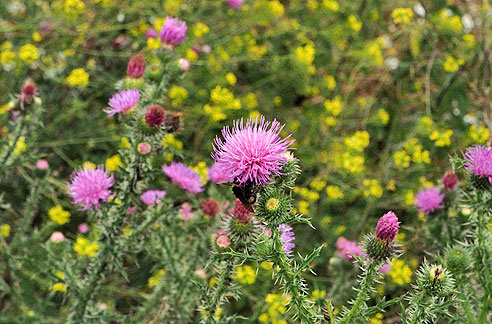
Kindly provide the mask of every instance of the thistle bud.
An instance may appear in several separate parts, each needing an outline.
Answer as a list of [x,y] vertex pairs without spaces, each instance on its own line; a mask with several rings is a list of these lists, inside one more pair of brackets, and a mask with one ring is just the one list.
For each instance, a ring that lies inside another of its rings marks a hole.
[[399,226],[398,217],[391,211],[381,217],[378,222],[376,227],[376,231],[374,235],[366,236],[365,243],[365,251],[368,257],[376,261],[388,260],[396,256],[398,251],[396,249],[394,242],[395,237],[398,232]]
[[143,55],[141,54],[137,54],[133,56],[132,56],[129,61],[127,67],[127,76],[130,78],[137,79],[141,78],[144,73],[146,65],[145,59]]
[[445,189],[448,190],[453,190],[457,184],[459,180],[459,179],[455,172],[453,171],[447,171],[442,178],[443,184]]
[[230,240],[228,236],[226,235],[219,235],[216,240],[216,244],[219,248],[224,249],[230,246]]
[[145,120],[146,124],[150,127],[157,127],[162,125],[164,121],[166,116],[165,111],[161,106],[157,105],[152,105],[147,107],[145,116]]
[[151,145],[147,142],[142,142],[138,144],[137,148],[139,153],[143,155],[149,154],[151,151]]
[[285,222],[288,218],[292,209],[290,197],[286,195],[283,191],[277,188],[270,186],[266,186],[260,196],[257,206],[257,211],[256,213],[257,217],[264,219],[268,223],[272,225],[278,225]]
[[179,112],[175,112],[170,114],[166,114],[165,119],[165,125],[169,128],[168,132],[171,133],[175,133],[182,129],[182,123],[181,119],[183,114]]
[[37,92],[37,86],[33,81],[29,79],[24,84],[21,90],[20,96],[19,98],[19,102],[21,109],[24,109],[24,104],[27,103],[31,103],[32,99],[36,96]]
[[429,265],[425,259],[424,262],[417,272],[417,279],[416,277],[417,286],[421,291],[425,291],[428,295],[438,297],[444,297],[449,295],[453,293],[454,285],[454,280],[448,272],[443,266],[439,265]]
[[218,201],[212,198],[210,198],[202,202],[201,206],[204,216],[206,216],[210,218],[214,218],[215,217],[217,213],[219,213],[221,209],[219,204]]
[[397,217],[395,213],[391,211],[383,215],[379,220],[376,227],[376,237],[382,240],[389,242],[393,241],[398,233],[399,227],[399,222]]
[[460,246],[456,246],[451,248],[446,249],[444,256],[444,258],[447,268],[454,274],[464,273],[471,263],[471,256],[469,252],[466,248]]

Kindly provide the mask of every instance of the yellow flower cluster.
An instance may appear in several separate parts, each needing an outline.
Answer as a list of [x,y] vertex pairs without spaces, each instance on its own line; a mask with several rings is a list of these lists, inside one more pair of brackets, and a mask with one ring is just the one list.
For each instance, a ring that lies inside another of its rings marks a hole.
[[438,130],[434,130],[428,138],[434,141],[436,146],[439,147],[449,146],[451,145],[451,141],[450,139],[453,134],[453,130],[447,130],[440,132]]
[[[27,146],[25,143],[25,138],[24,136],[20,136],[18,139],[14,149],[13,154],[14,156],[18,156],[27,150]],[[12,146],[13,144],[13,140],[9,141],[9,146]]]
[[464,64],[464,60],[462,59],[457,59],[451,56],[447,56],[447,57],[444,63],[443,62],[443,67],[446,72],[456,72],[460,67],[460,66]]
[[29,64],[32,63],[38,59],[39,57],[38,49],[33,45],[31,44],[25,44],[19,48],[19,53],[18,51],[19,59]]
[[208,177],[208,171],[206,163],[207,162],[201,161],[192,169],[195,171],[200,175],[200,179],[201,181],[204,185],[207,183]]
[[349,28],[356,32],[360,31],[362,27],[363,23],[354,15],[349,15],[347,19],[347,21]]
[[290,296],[279,294],[275,294],[267,294],[265,300],[267,304],[267,308],[265,312],[260,315],[258,319],[261,323],[282,324],[287,324],[287,321],[283,317],[287,310],[285,305],[289,302]]
[[319,197],[320,197],[318,192],[310,190],[307,188],[295,187],[294,190],[295,193],[297,193],[305,199],[311,201],[315,201],[319,199]]
[[220,87],[222,86],[217,85],[211,92],[210,96],[211,104],[206,104],[204,107],[204,111],[215,121],[225,120],[227,116],[224,111],[230,109],[236,110],[241,108],[241,103],[240,99],[234,97],[234,95],[229,89]]
[[314,289],[311,294],[311,295],[309,299],[313,301],[320,300],[324,300],[324,299],[326,295],[326,291],[324,290]]
[[313,189],[317,191],[321,191],[326,185],[327,184],[325,180],[317,179],[311,182],[309,186]]
[[9,224],[2,224],[0,227],[0,236],[5,237],[9,237],[10,235],[11,228]]
[[336,11],[335,12],[339,11],[340,5],[339,7],[339,3],[335,0],[323,0],[322,4],[323,4],[324,7],[332,11]]
[[254,269],[251,266],[247,265],[242,265],[244,266],[240,266],[236,267],[236,270],[235,277],[238,282],[245,285],[249,285],[253,284],[256,280],[256,273]]
[[86,256],[93,257],[95,256],[99,248],[99,245],[95,242],[90,242],[87,238],[81,237],[77,237],[76,241],[74,245],[74,251],[78,254],[82,256]]
[[78,86],[83,87],[88,85],[89,81],[89,74],[82,68],[76,68],[78,69],[74,69],[66,79],[67,82],[69,86],[74,87]]
[[417,138],[413,138],[406,143],[403,150],[398,151],[393,154],[393,158],[395,163],[398,167],[405,168],[409,167],[411,160],[415,163],[421,163],[430,164],[430,156],[429,151],[423,150],[422,146]]
[[364,188],[365,186],[364,192],[364,196],[367,197],[371,196],[378,197],[378,198],[382,196],[383,192],[383,187],[382,187],[377,179],[364,179],[363,182]]
[[313,45],[309,44],[308,44],[304,46],[300,46],[295,49],[295,54],[297,61],[301,63],[302,65],[306,66],[307,70],[310,74],[314,74],[316,71],[315,67],[312,65],[313,63],[316,51]]
[[161,281],[163,276],[165,275],[166,271],[165,269],[160,269],[154,273],[148,280],[148,287],[151,288],[158,285]]
[[461,19],[461,17],[457,15],[453,15],[449,9],[442,9],[436,16],[434,20],[439,31],[446,34],[457,34],[461,33],[463,29],[463,25]]
[[70,220],[70,212],[63,210],[62,206],[61,205],[57,205],[57,206],[51,208],[48,212],[50,219],[60,225],[67,224]]
[[344,142],[346,146],[358,152],[361,152],[369,145],[370,141],[370,136],[368,132],[366,131],[357,131],[352,136],[344,138]]
[[188,97],[188,93],[186,89],[184,87],[173,85],[170,89],[168,93],[169,98],[171,99],[173,107],[174,106],[178,106],[182,104]]
[[70,15],[75,15],[79,14],[85,9],[85,5],[83,1],[81,0],[65,0],[63,3],[63,8],[64,12]]
[[469,135],[470,137],[473,141],[475,143],[481,144],[486,142],[490,137],[490,131],[487,127],[483,126],[478,126],[474,124],[469,128]]
[[328,112],[334,116],[338,116],[341,112],[343,108],[343,104],[342,100],[340,96],[338,96],[333,99],[330,100],[330,99],[325,100],[324,105],[325,108],[327,112]]
[[396,8],[392,11],[391,15],[395,24],[409,24],[411,21],[414,15],[413,10],[410,8]]
[[390,119],[388,112],[384,109],[378,109],[378,111],[376,113],[376,117],[382,125],[386,125],[389,121],[389,117]]
[[334,200],[337,199],[342,199],[344,198],[344,194],[343,194],[338,186],[330,185],[326,187],[326,192],[329,198]]
[[383,320],[383,314],[381,313],[377,313],[376,315],[371,318],[369,323],[367,324],[383,324],[382,318]]
[[52,286],[52,290],[56,292],[63,292],[63,293],[67,291],[67,286],[65,284],[61,283],[56,283]]
[[335,89],[337,84],[336,81],[335,77],[332,75],[328,75],[324,77],[324,81],[326,86],[328,89],[329,90],[333,90]]
[[204,35],[209,32],[209,27],[205,24],[201,22],[197,22],[193,28],[193,33],[196,38],[200,38]]
[[171,147],[177,150],[181,150],[183,148],[183,144],[180,140],[176,139],[174,134],[173,133],[169,133],[164,136],[161,142],[162,147],[166,148]]
[[412,271],[408,265],[402,260],[394,258],[391,263],[391,269],[389,273],[388,274],[391,278],[394,283],[398,285],[403,285],[407,284],[411,282],[412,272]]
[[110,170],[113,171],[118,171],[119,168],[123,166],[123,161],[122,163],[120,155],[117,154],[110,157],[105,161],[105,167]]

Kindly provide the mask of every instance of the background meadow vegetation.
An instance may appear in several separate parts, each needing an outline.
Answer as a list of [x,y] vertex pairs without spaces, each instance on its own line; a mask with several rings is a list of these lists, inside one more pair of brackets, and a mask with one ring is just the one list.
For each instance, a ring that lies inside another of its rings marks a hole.
[[[67,275],[53,267],[40,271],[35,264],[44,258],[42,250],[28,244],[15,247],[13,238],[28,211],[33,240],[44,245],[54,230],[64,233],[73,262],[88,263],[98,249],[98,234],[87,214],[71,203],[65,185],[73,171],[86,163],[103,164],[116,175],[123,166],[119,151],[129,149],[122,122],[103,113],[118,81],[125,75],[128,59],[138,52],[143,54],[151,71],[165,68],[158,54],[162,50],[159,38],[146,38],[149,29],[160,30],[166,16],[178,17],[189,25],[185,42],[172,50],[191,64],[180,82],[170,87],[160,103],[168,112],[182,112],[182,131],[163,136],[161,162],[180,160],[197,170],[206,185],[206,194],[198,195],[193,205],[196,218],[203,219],[203,236],[215,221],[205,216],[200,206],[210,196],[222,203],[234,199],[229,187],[207,181],[207,168],[214,162],[210,156],[214,137],[233,120],[261,114],[286,124],[282,135],[294,134],[296,153],[302,171],[294,189],[295,212],[311,216],[314,229],[306,225],[297,225],[295,254],[325,246],[313,264],[316,275],[304,273],[311,289],[310,300],[322,302],[330,296],[337,312],[353,294],[359,267],[335,253],[339,237],[360,241],[384,212],[394,210],[402,224],[398,239],[405,254],[394,260],[372,297],[397,297],[414,282],[416,269],[428,253],[437,253],[450,243],[454,221],[464,221],[471,210],[458,206],[444,209],[439,215],[420,213],[414,203],[417,192],[427,186],[442,186],[442,176],[450,169],[449,156],[460,155],[471,144],[488,144],[492,125],[489,117],[492,74],[490,55],[492,48],[492,3],[484,0],[381,1],[377,0],[247,0],[240,10],[233,10],[223,0],[58,0],[0,1],[0,153],[12,144],[12,104],[27,79],[35,81],[43,109],[37,128],[21,137],[13,149],[14,163],[0,166],[0,232],[4,249],[0,248],[0,323],[64,323],[70,309],[66,308]],[[246,263],[236,268],[234,277],[243,295],[223,309],[247,317],[237,323],[293,323],[286,314],[285,297],[272,279],[270,264]],[[151,257],[128,256],[123,263],[130,281],[116,274],[105,278],[97,301],[118,313],[132,315],[138,304],[160,286],[169,270],[156,254]],[[399,308],[394,307],[370,317],[370,324],[397,323]],[[206,266],[209,246],[205,244],[199,260],[188,260],[204,271],[206,285],[213,285],[215,278]],[[38,159],[48,160],[49,173],[35,168]],[[190,308],[190,323],[198,320],[199,312]],[[158,303],[148,311],[150,320],[160,307]],[[80,224],[87,224],[88,232],[80,232]],[[445,200],[453,199],[454,192],[447,192]],[[17,266],[15,277],[8,272]]]

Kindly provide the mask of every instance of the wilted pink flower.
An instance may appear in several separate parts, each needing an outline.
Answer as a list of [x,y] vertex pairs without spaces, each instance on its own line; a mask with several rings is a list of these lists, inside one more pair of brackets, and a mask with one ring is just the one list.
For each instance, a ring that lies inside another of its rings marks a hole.
[[283,243],[282,247],[284,251],[287,256],[292,256],[292,250],[295,246],[295,243],[293,243],[295,239],[295,235],[293,231],[292,232],[292,227],[286,224],[280,224],[278,228],[282,233],[280,238],[282,245]]
[[338,256],[344,258],[349,261],[353,261],[355,260],[353,256],[352,257],[352,253],[356,256],[361,256],[362,246],[355,241],[352,241],[347,239],[343,237],[339,237],[336,242],[335,244],[337,249],[335,253]]
[[138,210],[138,206],[134,206],[132,207],[128,207],[127,211],[129,215],[130,214],[133,214]]
[[36,167],[41,170],[45,170],[48,169],[49,165],[49,164],[46,160],[42,159],[41,159],[36,162]]
[[162,168],[165,174],[174,182],[178,184],[181,188],[189,191],[195,194],[203,191],[202,183],[199,174],[184,164],[179,162],[173,162],[169,165],[163,165]]
[[232,9],[239,10],[243,4],[244,2],[244,0],[226,0],[226,2]]
[[204,45],[202,48],[203,52],[207,54],[211,53],[212,48],[211,47],[210,45]]
[[453,190],[458,182],[459,180],[458,176],[457,175],[454,171],[449,171],[445,173],[442,179],[445,189],[449,190]]
[[243,119],[235,121],[232,130],[227,126],[222,129],[222,134],[224,141],[217,136],[214,142],[212,157],[221,173],[229,175],[241,184],[249,181],[257,185],[263,186],[272,182],[272,174],[280,175],[282,167],[290,160],[286,155],[294,140],[290,138],[291,134],[282,140],[279,135],[284,126],[275,120],[271,123],[266,121],[262,115],[260,119],[249,118],[244,126]]
[[144,155],[149,154],[151,151],[151,145],[147,142],[142,142],[138,144],[137,147],[138,152]]
[[86,234],[89,230],[89,228],[87,224],[85,223],[80,223],[78,227],[78,231],[83,234]]
[[110,99],[108,104],[111,108],[103,111],[112,116],[118,113],[125,113],[135,107],[137,103],[140,98],[140,92],[136,89],[130,89],[126,90],[123,90],[113,95]]
[[218,213],[219,213],[221,209],[219,204],[218,201],[212,198],[210,198],[202,202],[201,206],[203,214],[212,218]]
[[190,63],[187,59],[183,58],[180,58],[179,60],[179,64],[182,70],[184,71],[188,71],[190,67]]
[[37,93],[37,86],[33,81],[29,79],[24,84],[21,90],[20,96],[19,99],[19,104],[21,109],[24,109],[24,103],[30,103],[34,97]]
[[133,56],[132,56],[129,61],[127,67],[127,77],[137,79],[141,78],[144,73],[146,65],[145,59],[143,55],[141,54],[137,54]]
[[165,119],[165,109],[158,105],[151,105],[146,108],[145,121],[148,125],[152,127],[156,127],[162,125]]
[[233,178],[232,180],[228,175],[223,173],[219,167],[218,168],[217,164],[213,164],[212,166],[208,168],[208,176],[211,181],[218,184],[221,183],[228,182],[232,182]]
[[376,226],[376,237],[382,240],[389,242],[393,241],[398,232],[399,228],[399,222],[397,217],[395,213],[391,211],[389,211],[380,218]]
[[192,207],[190,203],[186,202],[182,204],[180,210],[179,208],[179,213],[183,218],[185,220],[189,220],[193,218],[193,216],[191,212],[192,211]]
[[164,197],[166,194],[166,192],[162,190],[147,190],[142,194],[140,198],[145,204],[149,206],[153,206],[157,204],[161,204],[161,200],[160,199]]
[[226,235],[221,235],[217,237],[216,242],[217,246],[219,246],[221,248],[227,248],[230,244],[230,240],[228,236]]
[[172,45],[172,46],[181,44],[184,41],[187,30],[186,22],[182,21],[181,22],[178,18],[174,18],[167,16],[163,26],[160,31],[160,38],[163,44]]
[[64,241],[65,238],[62,232],[56,231],[55,233],[54,231],[50,237],[50,241],[52,241],[54,243],[59,243],[63,241]]
[[81,169],[75,172],[71,177],[71,183],[67,184],[72,201],[73,204],[77,204],[83,206],[83,210],[87,210],[93,207],[98,210],[99,206],[100,200],[105,201],[113,194],[109,189],[114,185],[114,179],[113,175],[109,175],[106,171],[103,166],[100,166],[96,169]]
[[154,28],[150,28],[146,31],[145,36],[146,39],[150,38],[154,39],[157,38],[157,32]]
[[430,213],[439,208],[444,208],[441,204],[444,199],[445,194],[441,194],[439,188],[430,187],[429,188],[421,189],[416,196],[416,201],[414,205],[420,208],[417,211],[422,212]]
[[251,220],[252,214],[251,212],[246,209],[239,199],[235,199],[234,202],[233,216],[240,222],[243,223],[247,223]]
[[465,156],[466,163],[465,164],[465,169],[469,171],[474,175],[480,178],[484,177],[488,178],[489,181],[492,185],[492,148],[483,146],[475,146],[467,149]]

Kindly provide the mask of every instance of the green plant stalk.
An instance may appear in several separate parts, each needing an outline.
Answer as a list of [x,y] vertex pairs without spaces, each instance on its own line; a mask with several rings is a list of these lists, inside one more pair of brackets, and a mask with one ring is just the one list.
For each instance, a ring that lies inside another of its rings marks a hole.
[[282,243],[280,239],[280,234],[275,227],[272,231],[272,235],[274,242],[274,254],[273,259],[276,265],[280,267],[280,272],[278,272],[284,283],[283,289],[287,292],[291,294],[291,299],[289,303],[294,305],[296,315],[300,321],[300,323],[312,324],[317,322],[316,316],[306,304],[307,298],[301,287],[302,279],[299,274],[293,268],[290,259],[285,254],[282,248]]
[[478,321],[479,324],[485,324],[490,314],[492,293],[490,286],[491,286],[490,279],[492,275],[491,270],[489,266],[492,262],[490,256],[489,247],[490,243],[487,238],[487,234],[485,231],[487,228],[487,221],[484,212],[477,211],[475,229],[476,245],[475,245],[477,260],[476,264],[480,265],[480,269],[477,269],[479,282],[484,291],[484,295],[482,299],[482,307]]
[[7,162],[9,158],[15,149],[16,145],[20,138],[22,134],[24,123],[24,118],[20,117],[18,123],[17,121],[16,126],[14,130],[14,138],[12,142],[12,145],[8,145],[8,148],[1,159],[0,166],[2,169],[6,169]]
[[205,309],[206,313],[204,321],[205,324],[210,324],[216,322],[214,316],[217,310],[220,306],[223,300],[224,296],[227,291],[227,286],[229,283],[229,279],[231,276],[234,269],[234,260],[225,260],[220,270],[220,274],[210,302],[206,305]]
[[352,320],[360,316],[362,307],[369,298],[371,289],[374,283],[375,277],[378,273],[381,266],[381,262],[370,262],[367,268],[365,269],[360,282],[360,290],[351,308],[338,322],[338,324],[344,324],[353,323]]
[[415,312],[411,314],[411,319],[410,324],[416,324],[425,323],[426,313],[426,309],[422,305],[426,304],[428,296],[424,293],[421,292],[411,298],[410,300],[410,304],[415,310]]

